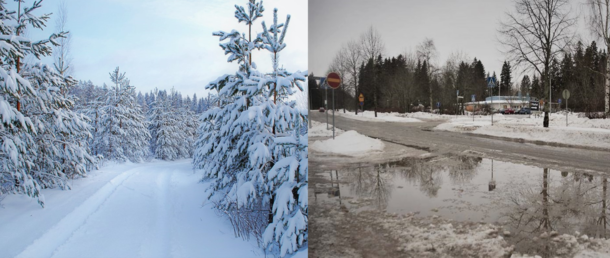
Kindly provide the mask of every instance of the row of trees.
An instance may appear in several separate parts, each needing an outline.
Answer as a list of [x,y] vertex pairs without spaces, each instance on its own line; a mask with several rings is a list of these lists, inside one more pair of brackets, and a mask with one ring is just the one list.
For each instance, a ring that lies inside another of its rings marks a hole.
[[[199,124],[198,117],[202,111],[206,110],[215,102],[215,97],[211,95],[193,102],[189,96],[183,99],[182,94],[172,89],[170,92],[157,90],[144,94],[140,92],[136,95],[134,87],[130,85],[130,81],[125,77],[125,73],[120,73],[118,66],[110,75],[110,79],[116,85],[99,87],[94,85],[90,82],[81,82],[70,90],[76,101],[75,110],[87,115],[91,121],[92,128],[90,144],[91,153],[95,156],[99,155],[106,160],[110,160],[139,162],[150,157],[165,160],[172,160],[192,157],[194,148],[196,130]],[[192,98],[197,99],[195,94]]]
[[[280,53],[286,46],[284,40],[290,20],[289,15],[285,23],[278,23],[277,9],[274,9],[273,24],[262,23],[262,33],[254,36],[234,30],[230,32],[219,31],[213,34],[220,38],[220,46],[229,57],[228,62],[236,61],[240,69],[234,74],[225,74],[205,87],[218,92],[219,106],[210,109],[202,115],[193,163],[195,168],[204,170],[204,180],[211,181],[207,193],[215,208],[228,217],[234,227],[236,235],[246,238],[253,235],[264,249],[283,256],[293,253],[307,245],[308,204],[307,199],[308,171],[307,140],[307,110],[298,107],[296,101],[289,97],[304,88],[299,83],[304,82],[306,73],[297,72],[291,73],[282,68],[279,62]],[[262,2],[251,0],[246,7],[236,6],[235,17],[248,26],[250,31],[256,20],[261,17],[264,10]],[[268,73],[259,72],[251,58],[251,52],[264,49],[272,54],[273,70]]]
[[[422,110],[426,107],[437,108],[439,103],[441,112],[455,112],[457,90],[464,96],[476,95],[479,100],[496,93],[488,90],[485,78],[490,75],[485,70],[483,63],[476,58],[470,60],[461,53],[454,53],[443,67],[434,63],[437,53],[433,40],[425,39],[417,48],[416,53],[407,53],[401,54],[396,57],[384,57],[380,54],[383,48],[379,34],[372,27],[362,35],[360,41],[350,41],[337,53],[329,70],[335,71],[340,73],[344,82],[342,87],[338,92],[337,105],[342,108],[349,107],[356,108],[358,104],[356,96],[361,93],[365,96],[364,109],[406,112],[414,110]],[[324,105],[324,92],[320,91],[311,73],[309,86],[313,107]],[[369,53],[377,53],[375,57],[370,57]],[[506,77],[506,83],[510,85],[510,78]]]
[[[384,46],[378,31],[371,27],[357,40],[349,41],[339,50],[328,70],[338,72],[343,76],[344,86],[338,93],[339,97],[338,106],[358,108],[357,95],[365,94],[365,109],[387,109],[399,111],[422,110],[421,106],[433,108],[440,102],[442,111],[454,110],[457,90],[464,96],[476,95],[478,100],[491,95],[516,95],[520,93],[547,100],[545,111],[549,109],[548,100],[553,96],[559,96],[562,89],[572,90],[576,110],[590,112],[602,110],[609,114],[610,80],[610,60],[606,58],[610,44],[610,11],[610,2],[599,0],[587,0],[590,11],[586,18],[590,23],[591,32],[602,39],[606,49],[598,50],[595,42],[583,49],[582,43],[574,43],[575,34],[573,28],[577,19],[573,14],[569,0],[520,0],[515,2],[515,11],[507,14],[498,31],[507,57],[501,72],[498,88],[493,89],[493,93],[486,87],[485,80],[490,74],[486,73],[480,60],[469,61],[463,53],[454,53],[443,66],[435,64],[438,55],[432,39],[426,39],[416,47],[415,53],[405,53],[396,57],[382,57]],[[534,72],[533,76],[524,76],[520,83],[512,83],[512,64],[526,71]],[[311,94],[313,107],[323,105],[320,101],[323,93],[313,90]],[[548,126],[548,112],[546,112],[544,127]],[[310,84],[310,90],[316,88],[316,84]]]

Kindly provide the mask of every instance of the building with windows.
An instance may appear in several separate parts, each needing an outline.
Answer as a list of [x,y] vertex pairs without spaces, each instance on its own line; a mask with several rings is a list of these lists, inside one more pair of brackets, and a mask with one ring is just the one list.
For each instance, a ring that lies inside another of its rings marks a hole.
[[[483,101],[478,101],[465,103],[465,110],[470,112],[483,110],[487,107],[494,111],[497,110],[507,109],[510,108],[514,110],[517,110],[524,107],[531,107],[533,111],[537,110],[535,103],[541,103],[537,98],[526,96],[491,96],[493,97],[488,97]],[[530,102],[534,103],[532,106]]]

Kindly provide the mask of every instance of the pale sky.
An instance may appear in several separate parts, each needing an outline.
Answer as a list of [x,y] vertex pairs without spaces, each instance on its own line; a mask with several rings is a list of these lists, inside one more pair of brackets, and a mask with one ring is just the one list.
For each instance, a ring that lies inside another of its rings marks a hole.
[[[95,85],[110,84],[109,75],[118,65],[138,91],[147,92],[155,88],[166,89],[173,87],[184,94],[203,96],[207,95],[204,89],[207,83],[226,73],[234,73],[239,66],[235,63],[226,63],[227,57],[219,46],[218,37],[212,36],[212,32],[221,30],[230,31],[234,29],[247,33],[247,27],[234,17],[235,5],[246,6],[247,0],[228,1],[224,0],[91,0],[65,0],[68,10],[68,19],[67,28],[72,35],[71,50],[73,59],[74,77],[79,80],[91,80]],[[308,17],[307,0],[288,1],[276,0],[265,0],[263,17],[258,19],[253,27],[253,33],[260,33],[262,29],[261,22],[265,21],[268,27],[273,21],[273,9],[278,7],[278,23],[284,23],[288,13],[291,17],[285,41],[287,45],[280,58],[280,63],[289,71],[305,71],[307,67],[307,25]],[[33,30],[28,33],[33,40],[47,38],[55,29],[55,19],[60,0],[47,0],[42,2],[43,7],[34,13],[39,14],[53,12],[45,31]],[[271,70],[270,54],[265,49],[252,55],[261,72],[267,72]],[[33,0],[26,0],[25,6],[32,6]],[[42,61],[51,65],[53,59],[49,58]],[[16,7],[16,3],[9,1],[9,8]]]
[[[502,51],[502,45],[498,42],[499,36],[497,32],[500,20],[506,18],[505,12],[514,10],[513,0],[495,0],[491,1],[475,0],[446,1],[434,0],[382,0],[378,1],[360,0],[309,0],[309,72],[321,77],[325,75],[329,65],[341,46],[351,40],[357,40],[371,25],[378,31],[385,46],[384,57],[395,57],[408,51],[414,53],[418,44],[429,38],[434,41],[438,55],[437,64],[444,65],[451,54],[459,51],[466,55],[470,63],[475,57],[482,61],[486,72],[492,74],[494,70],[499,78],[502,65],[506,58]],[[574,1],[573,11],[582,12],[582,0]],[[521,82],[521,76],[519,71],[513,71],[513,82]],[[589,32],[582,29],[578,32],[590,42]],[[584,23],[581,17],[578,22]]]

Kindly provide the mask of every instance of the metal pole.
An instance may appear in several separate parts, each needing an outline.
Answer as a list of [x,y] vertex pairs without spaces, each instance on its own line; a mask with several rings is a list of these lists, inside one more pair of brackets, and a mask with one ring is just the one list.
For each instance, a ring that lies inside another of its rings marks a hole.
[[334,92],[334,88],[332,91],[333,107],[333,139],[335,139],[335,109]]
[[325,102],[325,110],[327,121],[327,130],[329,130],[328,112],[328,107],[327,98],[328,96],[327,92],[328,88],[326,86],[325,91],[325,96],[326,94],[325,99],[326,97]]
[[568,99],[566,99],[566,127],[568,127]]

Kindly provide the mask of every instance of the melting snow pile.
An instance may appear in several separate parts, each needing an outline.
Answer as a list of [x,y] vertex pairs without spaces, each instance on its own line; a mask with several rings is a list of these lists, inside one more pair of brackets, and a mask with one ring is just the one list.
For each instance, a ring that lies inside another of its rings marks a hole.
[[[311,137],[332,137],[333,132],[332,131],[332,125],[328,125],[328,130],[327,127],[326,123],[322,123],[315,121],[311,120],[312,126],[312,128],[308,129],[308,136]],[[335,128],[335,136],[337,136],[345,131]]]
[[310,149],[320,152],[324,152],[355,156],[359,156],[369,154],[372,152],[379,152],[383,150],[385,145],[381,140],[370,138],[360,134],[352,130],[353,131],[348,131],[338,136],[336,136],[334,140],[332,138],[322,141],[316,141],[310,145]]

